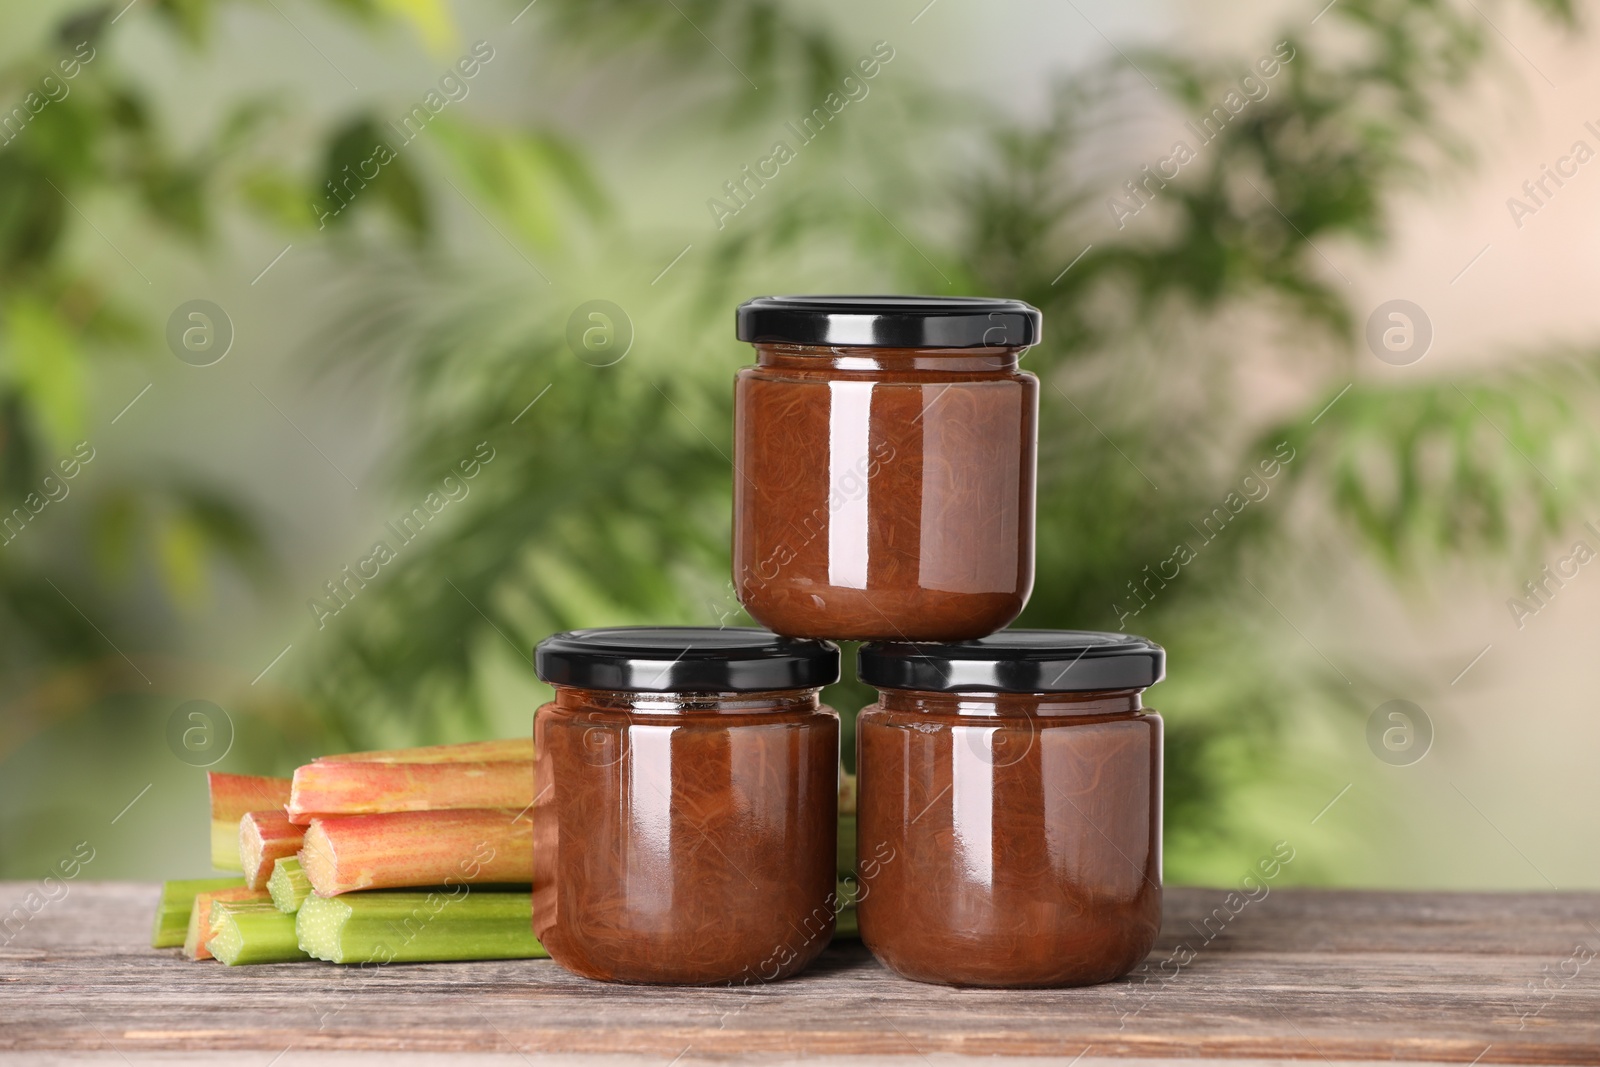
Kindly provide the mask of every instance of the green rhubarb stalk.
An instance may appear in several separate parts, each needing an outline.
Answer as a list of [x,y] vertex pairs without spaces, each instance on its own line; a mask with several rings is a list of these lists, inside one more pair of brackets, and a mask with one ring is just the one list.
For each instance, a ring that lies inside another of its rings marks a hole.
[[856,868],[857,828],[857,817],[853,814],[839,816],[837,825],[836,872],[839,877],[854,876]]
[[183,945],[194,900],[199,893],[244,887],[241,878],[218,878],[168,881],[164,883],[155,916],[151,941],[152,948],[169,948]]
[[239,851],[240,820],[250,812],[281,809],[289,802],[292,783],[287,779],[208,772],[211,810],[211,854],[213,866],[219,870],[238,871],[243,870]]
[[206,944],[208,951],[217,959],[229,966],[306,960],[307,955],[299,946],[294,917],[281,911],[269,901],[215,901],[211,914],[211,935]]
[[855,776],[841,774],[840,809],[837,826],[836,874],[838,878],[836,892],[841,905],[837,913],[834,940],[859,939],[856,899],[857,881],[856,873],[857,827],[856,803],[857,793]]
[[833,940],[859,940],[859,931],[857,909],[857,886],[853,878],[847,881],[841,878],[836,885],[836,892],[840,907],[836,914],[836,923]]
[[847,772],[840,766],[837,813],[838,827],[836,851],[836,869],[839,876],[853,875],[855,870],[858,784],[856,775]]
[[336,963],[374,963],[548,958],[547,953],[531,931],[531,895],[526,887],[513,890],[455,887],[428,891],[350,893],[331,898],[308,896],[294,919],[300,948],[315,958]]
[[196,894],[190,914],[183,947],[184,954],[190,959],[197,961],[213,958],[206,944],[211,935],[212,911],[217,902],[233,902],[244,901],[271,902],[268,894],[244,887],[214,891],[206,891]]
[[297,912],[311,892],[310,883],[296,857],[291,856],[277,860],[267,883],[267,889],[275,906],[283,913],[292,914]]

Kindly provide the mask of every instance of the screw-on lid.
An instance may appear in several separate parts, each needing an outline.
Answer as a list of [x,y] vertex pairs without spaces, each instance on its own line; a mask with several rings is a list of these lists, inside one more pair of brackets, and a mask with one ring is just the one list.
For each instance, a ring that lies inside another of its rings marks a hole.
[[736,313],[736,337],[752,343],[903,348],[1025,347],[1039,343],[1043,318],[1039,310],[1018,300],[970,297],[803,295],[757,297],[739,306]]
[[974,641],[942,644],[875,642],[861,646],[858,655],[858,676],[862,681],[880,688],[949,692],[969,690],[1026,693],[1124,690],[1146,688],[1164,678],[1165,650],[1145,638],[1123,633],[1019,629],[1002,631]]
[[736,692],[815,688],[836,682],[840,674],[840,650],[833,642],[783,637],[757,628],[666,627],[621,627],[570,631],[549,636],[536,647],[536,673],[549,684],[601,690],[676,692]]

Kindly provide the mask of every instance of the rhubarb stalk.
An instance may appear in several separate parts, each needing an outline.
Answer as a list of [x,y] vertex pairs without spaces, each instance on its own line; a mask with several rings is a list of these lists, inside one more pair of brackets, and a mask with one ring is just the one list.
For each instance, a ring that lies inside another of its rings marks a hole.
[[275,862],[281,858],[293,856],[301,846],[305,829],[291,823],[285,813],[280,810],[249,812],[241,818],[238,828],[238,846],[241,866],[248,887],[258,890],[265,889]]
[[291,821],[304,826],[317,816],[441,810],[501,808],[526,809],[533,801],[532,740],[519,740],[352,754],[319,759],[296,769],[287,810]]
[[270,901],[270,895],[244,887],[210,892],[201,892],[196,895],[190,915],[182,950],[189,959],[198,961],[213,958],[206,945],[211,935],[212,913],[214,904],[219,901],[233,902],[240,901]]
[[534,757],[533,740],[525,738],[459,743],[389,750],[376,750],[319,757],[313,762],[349,762],[404,763],[408,764],[515,761],[531,762]]
[[832,940],[859,940],[859,932],[857,902],[858,885],[853,878],[848,880],[841,879],[836,884],[837,904],[835,929]]
[[859,938],[856,898],[859,885],[856,874],[857,822],[857,780],[855,775],[846,773],[841,768],[837,830],[836,863],[838,881],[836,890],[839,903],[833,940],[851,940]]
[[259,964],[303,960],[308,955],[299,948],[294,917],[283,913],[268,900],[214,901],[211,913],[210,937],[205,944],[211,955],[227,965]]
[[311,892],[311,888],[297,857],[292,856],[278,860],[268,881],[267,888],[274,904],[281,912],[295,914]]
[[298,859],[316,894],[329,897],[354,890],[480,883],[530,883],[532,875],[532,824],[527,812],[505,809],[390,813],[314,819],[309,826]]
[[857,822],[856,816],[857,788],[856,776],[843,771],[841,766],[839,793],[836,847],[836,868],[839,878],[854,876],[856,863]]
[[292,782],[286,779],[208,772],[211,807],[211,854],[213,866],[220,870],[241,871],[242,867],[239,851],[239,826],[241,818],[250,812],[282,809],[289,801]]
[[371,963],[546,958],[548,954],[531,931],[531,895],[525,890],[492,890],[460,885],[428,892],[353,893],[334,898],[308,897],[295,919],[300,947],[314,958],[336,963]]
[[153,926],[151,944],[153,948],[177,947],[184,944],[189,918],[196,896],[201,893],[245,887],[243,881],[237,878],[217,878],[168,881],[164,883]]

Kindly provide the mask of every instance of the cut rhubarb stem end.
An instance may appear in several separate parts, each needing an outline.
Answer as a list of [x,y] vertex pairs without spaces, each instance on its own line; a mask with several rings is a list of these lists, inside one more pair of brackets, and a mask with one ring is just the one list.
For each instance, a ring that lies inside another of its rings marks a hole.
[[190,915],[196,896],[203,892],[211,892],[244,887],[243,881],[238,877],[215,878],[166,881],[155,914],[151,940],[151,948],[179,947],[184,944]]
[[212,909],[216,902],[261,901],[270,901],[269,895],[244,888],[197,893],[190,915],[182,950],[187,958],[198,961],[213,958],[206,945],[211,935]]
[[292,824],[281,809],[267,811],[250,812],[243,816],[238,825],[238,847],[242,871],[247,885],[256,890],[265,889],[276,861],[283,858],[294,856],[301,846],[304,834],[303,828]]
[[293,914],[297,912],[311,892],[311,886],[297,858],[292,856],[277,860],[266,886],[275,906],[284,913]]

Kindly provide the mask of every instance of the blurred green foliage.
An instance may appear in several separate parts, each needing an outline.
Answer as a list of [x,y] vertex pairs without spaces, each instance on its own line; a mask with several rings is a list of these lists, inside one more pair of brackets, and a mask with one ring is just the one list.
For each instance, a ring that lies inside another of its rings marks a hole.
[[261,112],[247,105],[230,115],[199,150],[183,154],[170,144],[142,89],[103,55],[111,7],[95,7],[61,21],[53,42],[0,70],[0,330],[0,506],[5,524],[0,551],[0,672],[8,681],[6,697],[16,707],[23,691],[59,667],[103,662],[111,667],[99,691],[114,691],[136,673],[109,648],[90,620],[126,616],[134,599],[127,582],[138,558],[157,568],[170,598],[199,596],[206,560],[219,556],[258,580],[266,576],[270,565],[255,524],[226,493],[177,471],[128,472],[117,485],[100,484],[90,501],[87,539],[71,544],[29,528],[36,515],[74,490],[62,464],[96,454],[88,410],[91,382],[107,361],[133,359],[157,341],[159,328],[125,291],[119,293],[77,249],[76,241],[98,236],[80,205],[114,198],[157,238],[196,248],[212,238],[215,209],[231,156],[248,137]]
[[[731,305],[758,292],[838,290],[990,294],[1025,298],[1045,311],[1046,341],[1026,357],[1042,381],[1038,575],[1026,625],[1139,630],[1169,647],[1169,679],[1152,696],[1168,720],[1168,872],[1175,880],[1230,879],[1257,847],[1263,783],[1302,791],[1311,810],[1333,789],[1286,755],[1286,738],[1307,721],[1363,714],[1359,667],[1322,660],[1276,614],[1279,595],[1314,593],[1354,543],[1409,580],[1447,553],[1489,559],[1536,550],[1593,487],[1595,360],[1588,352],[1529,357],[1514,374],[1392,381],[1355,374],[1361,310],[1318,244],[1383,245],[1398,198],[1469,155],[1469,141],[1442,118],[1445,102],[1491,70],[1498,42],[1475,12],[1440,0],[1341,0],[1314,36],[1295,29],[1272,85],[1141,206],[1120,183],[1144,178],[1117,135],[1127,103],[1205,115],[1255,62],[1145,50],[1114,66],[1063,74],[1041,121],[1018,121],[921,81],[905,61],[874,85],[880,111],[851,113],[726,225],[677,233],[628,202],[592,144],[557,121],[489,122],[462,108],[436,120],[329,229],[352,279],[325,306],[328,367],[381,385],[402,414],[391,482],[401,512],[486,441],[496,454],[470,493],[336,617],[297,681],[303,715],[342,747],[457,738],[489,730],[498,673],[529,677],[529,648],[552,630],[603,623],[744,623],[728,581],[732,370],[749,358],[731,338]],[[101,58],[0,150],[0,495],[11,508],[82,431],[86,380],[95,362],[158,346],[154,327],[67,252],[78,197],[110,197],[177,240],[203,245],[224,204],[296,234],[316,229],[309,204],[389,135],[374,104],[317,130],[305,173],[256,154],[250,134],[287,106],[246,101],[187,155],[170,146],[138,84]],[[543,0],[539,34],[551,48],[582,56],[630,88],[599,106],[647,114],[674,161],[730,158],[837,89],[863,46],[795,4],[730,0]],[[153,523],[173,596],[211,553],[262,574],[257,527],[223,495],[179,479],[119,484],[96,499],[102,559],[124,558]],[[99,657],[103,647],[59,592],[114,615],[116,585],[41,554],[25,556],[0,549],[0,658],[20,678]],[[1263,424],[1240,394],[1245,369],[1223,334],[1241,320],[1269,333],[1305,387],[1302,405]],[[637,333],[628,358],[602,369],[575,358],[564,341],[568,313],[597,294],[623,305]],[[457,36],[446,6],[421,0],[326,0],[372,33],[397,20],[442,54]],[[103,39],[110,7],[63,22],[56,43],[0,76],[5,100],[27,93],[66,49]],[[1265,502],[1241,508],[1214,542],[1195,537],[1199,524],[1269,457],[1288,454]],[[165,0],[154,7],[174,35],[203,51],[222,0]],[[445,233],[445,216],[485,223],[516,255],[498,264],[463,259]],[[1140,585],[1183,542],[1202,546],[1176,580]],[[870,697],[849,681],[830,696],[848,714]],[[1569,5],[1542,0],[1546,16],[1572,25]],[[1117,226],[1107,190],[1137,211]]]

